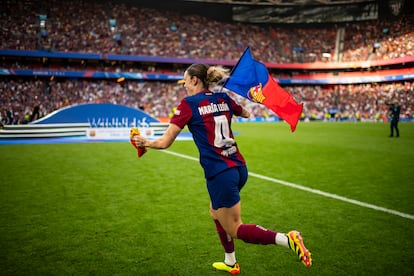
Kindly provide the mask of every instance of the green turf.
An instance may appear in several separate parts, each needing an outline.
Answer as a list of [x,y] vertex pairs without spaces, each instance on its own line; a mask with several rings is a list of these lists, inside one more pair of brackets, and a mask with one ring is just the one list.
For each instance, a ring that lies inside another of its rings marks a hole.
[[[1,145],[0,191],[0,275],[227,275],[211,268],[211,262],[223,260],[223,252],[213,224],[208,215],[209,200],[199,162],[151,150],[139,160],[129,142],[116,143],[99,143],[36,145]],[[414,275],[414,249],[414,220],[348,203],[250,176],[247,184],[242,193],[242,214],[245,223],[256,223],[268,228],[285,232],[294,229],[300,230],[314,258],[314,265],[310,270],[297,262],[292,252],[282,247],[251,245],[236,240],[236,251],[243,275],[391,275]],[[254,173],[408,214],[414,216],[414,169],[414,123],[400,123],[401,138],[388,138],[389,126],[383,123],[300,123],[295,133],[291,133],[286,123],[240,123],[233,126],[239,146],[245,157],[250,171]],[[197,158],[197,150],[192,141],[178,141],[168,150]]]

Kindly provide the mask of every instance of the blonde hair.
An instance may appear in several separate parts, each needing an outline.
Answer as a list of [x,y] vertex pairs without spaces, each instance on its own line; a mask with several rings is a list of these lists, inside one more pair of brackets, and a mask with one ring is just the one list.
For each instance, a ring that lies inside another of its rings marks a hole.
[[221,66],[210,66],[207,71],[207,84],[208,82],[209,86],[214,85],[216,85],[220,83],[229,76],[229,69],[225,68]]
[[211,66],[204,64],[193,64],[188,67],[186,71],[189,76],[195,76],[201,80],[205,89],[209,89],[212,86],[217,85],[227,78],[229,75],[229,69],[227,69],[221,66]]

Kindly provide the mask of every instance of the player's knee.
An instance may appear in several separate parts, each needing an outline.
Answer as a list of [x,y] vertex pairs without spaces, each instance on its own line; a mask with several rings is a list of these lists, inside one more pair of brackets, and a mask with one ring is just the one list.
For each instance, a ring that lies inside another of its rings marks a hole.
[[238,237],[238,230],[241,224],[242,224],[241,222],[239,223],[234,224],[234,226],[232,228],[231,232],[229,234],[233,239],[237,239]]
[[210,215],[213,220],[216,220],[217,218],[215,214],[215,212],[211,205],[210,204],[209,213]]

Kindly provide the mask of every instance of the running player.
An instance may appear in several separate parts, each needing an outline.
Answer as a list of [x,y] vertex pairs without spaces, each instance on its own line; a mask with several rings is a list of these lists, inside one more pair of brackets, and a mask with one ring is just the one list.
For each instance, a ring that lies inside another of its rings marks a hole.
[[184,73],[184,86],[188,94],[181,102],[177,108],[164,135],[156,140],[151,141],[139,136],[134,137],[137,146],[158,149],[168,148],[174,141],[183,128],[187,125],[193,136],[194,141],[199,151],[201,165],[204,171],[207,187],[210,197],[210,214],[215,223],[217,231],[225,252],[224,261],[212,263],[214,268],[234,274],[240,274],[240,268],[236,260],[233,239],[240,239],[248,243],[267,245],[272,244],[280,245],[293,250],[303,264],[307,267],[311,267],[312,263],[311,254],[304,244],[299,231],[292,231],[286,234],[269,230],[255,224],[244,224],[241,219],[240,192],[247,180],[248,173],[245,161],[235,141],[231,128],[231,119],[233,115],[248,118],[251,113],[245,109],[229,97],[227,93],[221,92],[211,92],[210,87],[218,84],[228,76],[228,70],[218,66],[210,66],[203,64],[191,64]]

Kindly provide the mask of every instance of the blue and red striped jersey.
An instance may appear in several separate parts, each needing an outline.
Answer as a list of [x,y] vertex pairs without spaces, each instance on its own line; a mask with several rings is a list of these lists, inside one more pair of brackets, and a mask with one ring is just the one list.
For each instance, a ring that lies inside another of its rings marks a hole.
[[182,100],[170,122],[184,129],[186,124],[193,136],[194,141],[199,151],[200,157],[200,163],[204,170],[205,177],[209,178],[228,168],[245,165],[245,161],[239,150],[234,138],[231,128],[231,119],[233,115],[240,116],[243,108],[239,105],[225,93],[219,92],[205,91],[187,97]]

